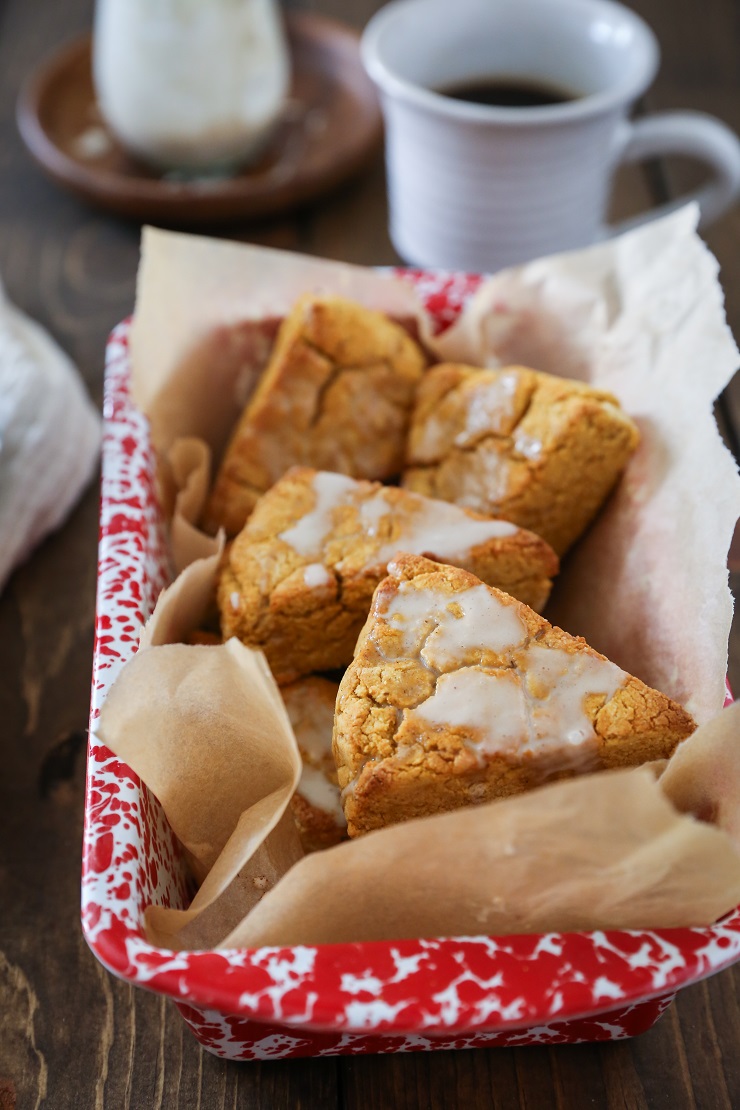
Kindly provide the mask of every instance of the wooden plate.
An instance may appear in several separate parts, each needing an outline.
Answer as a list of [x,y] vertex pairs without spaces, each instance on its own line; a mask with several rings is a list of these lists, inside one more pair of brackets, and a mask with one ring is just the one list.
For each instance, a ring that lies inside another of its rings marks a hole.
[[377,148],[383,126],[374,88],[360,62],[357,33],[342,24],[312,13],[289,13],[286,23],[293,64],[293,83],[286,109],[259,163],[230,177],[176,180],[158,173],[131,158],[106,129],[98,110],[91,76],[91,36],[72,42],[41,64],[21,91],[17,111],[19,130],[31,154],[50,177],[85,200],[132,219],[185,225],[260,217],[291,208],[312,200],[358,171]]

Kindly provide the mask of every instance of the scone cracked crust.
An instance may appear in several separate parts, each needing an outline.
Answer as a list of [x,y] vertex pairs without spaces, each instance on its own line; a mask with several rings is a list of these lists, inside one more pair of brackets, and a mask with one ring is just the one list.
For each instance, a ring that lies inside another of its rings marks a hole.
[[540,538],[509,523],[488,518],[443,502],[435,502],[407,491],[306,468],[293,468],[260,500],[245,527],[233,543],[219,583],[218,600],[224,638],[234,636],[264,652],[279,682],[304,674],[346,666],[352,658],[355,643],[369,611],[374,589],[385,575],[388,562],[402,549],[467,567],[481,577],[540,609],[545,604],[558,563],[555,554]]
[[509,596],[484,585],[468,572],[405,554],[390,564],[388,577],[379,586],[353,661],[339,686],[333,747],[351,837],[392,823],[519,793],[548,779],[667,758],[696,725],[685,709],[615,666],[580,639],[566,634]]
[[561,556],[587,527],[610,492],[639,442],[638,429],[611,394],[580,383],[516,366],[491,371],[448,362],[432,368],[421,383],[411,424],[403,486],[428,496],[440,498],[514,522],[543,536]]
[[291,807],[304,851],[308,852],[330,847],[346,838],[346,822],[341,805],[336,768],[332,754],[332,735],[335,703],[338,687],[336,683],[320,677],[309,677],[283,687],[281,692],[296,739],[303,764],[301,778],[291,801]]
[[268,367],[238,424],[225,454],[206,513],[205,524],[213,530],[222,525],[231,536],[241,529],[259,497],[293,464],[334,470],[361,478],[381,479],[401,473],[407,432],[416,387],[427,363],[423,351],[401,326],[378,313],[338,297],[307,295],[300,299],[281,327]]

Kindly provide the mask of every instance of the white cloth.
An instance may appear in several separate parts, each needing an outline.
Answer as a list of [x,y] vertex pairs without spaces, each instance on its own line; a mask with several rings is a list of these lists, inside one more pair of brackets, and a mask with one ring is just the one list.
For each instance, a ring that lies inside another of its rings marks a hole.
[[0,288],[0,590],[13,569],[24,560],[41,538],[61,524],[92,476],[101,443],[101,421],[86,392],[74,364],[45,331],[7,301]]

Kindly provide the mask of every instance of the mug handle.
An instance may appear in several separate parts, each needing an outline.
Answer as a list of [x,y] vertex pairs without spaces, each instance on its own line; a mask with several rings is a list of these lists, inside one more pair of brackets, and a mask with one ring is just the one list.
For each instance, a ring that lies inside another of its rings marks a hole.
[[635,217],[604,228],[604,236],[608,238],[671,212],[692,201],[699,202],[699,228],[704,229],[727,211],[740,194],[740,139],[730,128],[712,116],[698,111],[661,112],[625,124],[619,136],[615,165],[622,162],[633,163],[664,155],[682,155],[692,157],[709,165],[714,171],[714,180],[705,186]]

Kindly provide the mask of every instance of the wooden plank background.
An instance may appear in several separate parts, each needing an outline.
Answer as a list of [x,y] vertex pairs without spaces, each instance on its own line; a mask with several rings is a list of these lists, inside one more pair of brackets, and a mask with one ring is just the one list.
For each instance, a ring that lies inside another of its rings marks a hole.
[[[343,1110],[512,1107],[727,1108],[740,1106],[740,972],[730,971],[687,990],[653,1031],[634,1041],[611,1044],[228,1065],[202,1052],[175,1012],[159,999],[112,979],[88,952],[77,923],[85,741],[92,643],[97,531],[97,489],[90,490],[67,523],[14,577],[0,602],[0,1110],[42,1106],[65,1108],[339,1108]],[[76,361],[95,400],[101,399],[103,350],[107,332],[132,308],[139,229],[83,206],[45,181],[28,159],[14,125],[14,105],[21,83],[37,61],[57,44],[91,25],[91,0],[0,0],[0,271],[10,297],[47,327]],[[689,106],[713,112],[740,131],[740,5],[729,0],[636,0],[632,6],[650,21],[664,46],[662,74],[645,100],[644,110]],[[229,229],[238,238],[363,263],[388,263],[397,260],[387,237],[383,169],[380,158],[361,178],[324,202],[287,219]],[[697,181],[695,166],[670,163],[622,173],[614,207],[618,214],[639,210],[649,199],[676,194]],[[740,334],[740,213],[737,209],[707,236],[722,265],[730,325]],[[373,0],[321,0],[301,5],[361,26],[379,5]],[[722,415],[729,437],[740,427],[740,384],[728,390]],[[740,689],[740,644],[734,639],[732,669],[735,685]]]

